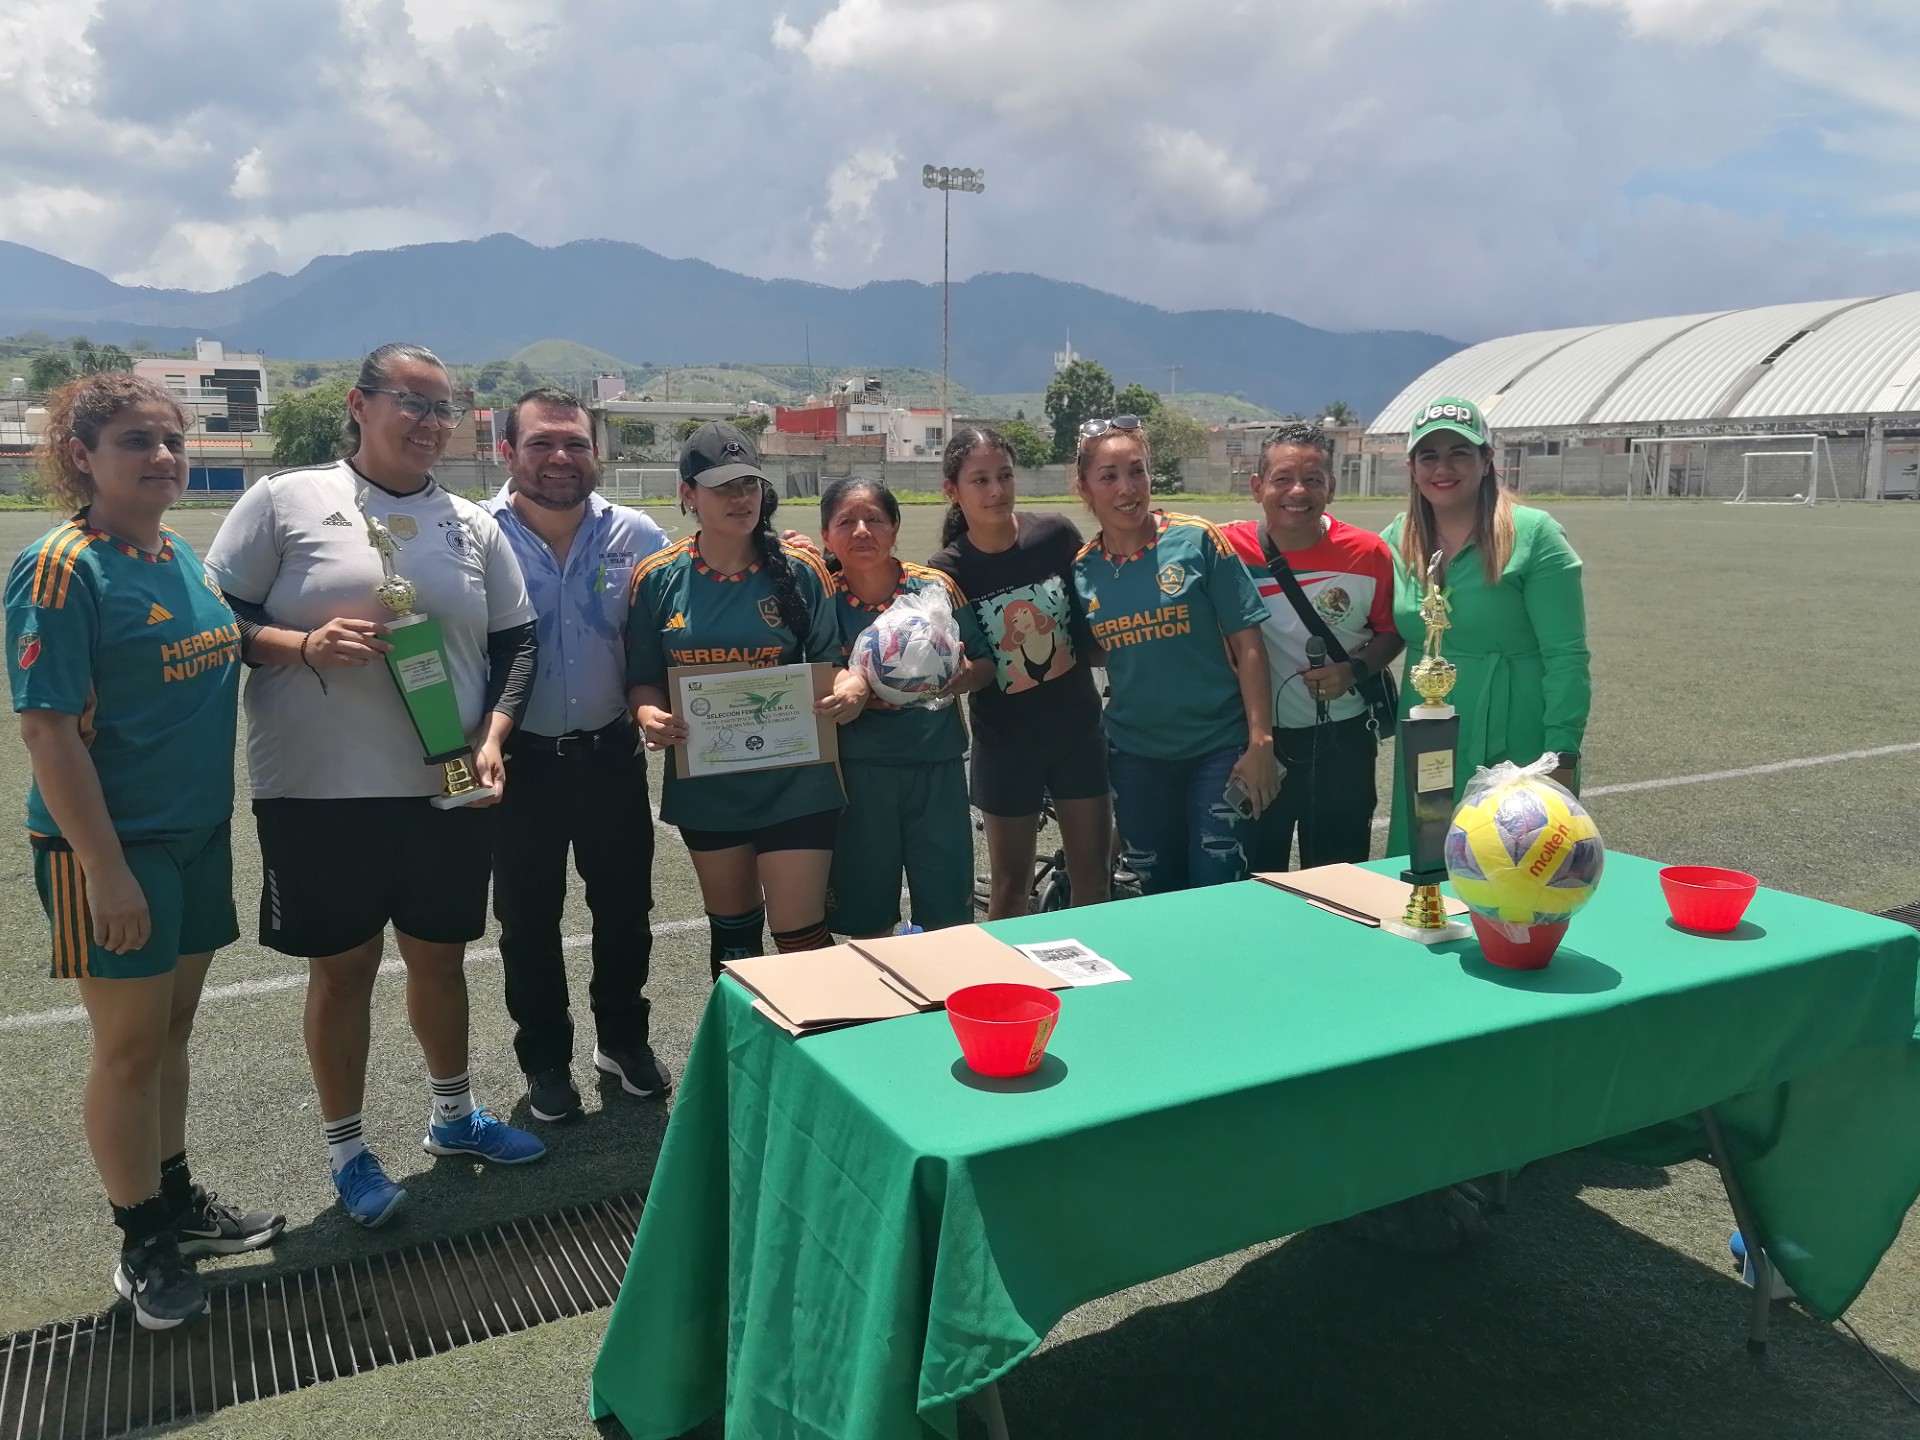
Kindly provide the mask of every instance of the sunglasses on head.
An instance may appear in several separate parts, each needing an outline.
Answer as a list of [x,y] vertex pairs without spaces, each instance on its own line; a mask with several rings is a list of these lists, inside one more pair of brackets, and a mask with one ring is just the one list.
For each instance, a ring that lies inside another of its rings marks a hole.
[[1109,418],[1095,418],[1083,422],[1079,429],[1079,438],[1083,441],[1100,437],[1116,431],[1123,432],[1135,432],[1142,428],[1142,422],[1138,416],[1129,413]]

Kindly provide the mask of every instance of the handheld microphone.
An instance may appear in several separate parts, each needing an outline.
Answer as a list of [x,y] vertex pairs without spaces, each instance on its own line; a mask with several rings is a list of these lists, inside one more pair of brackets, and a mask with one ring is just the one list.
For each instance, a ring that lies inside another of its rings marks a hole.
[[[1326,641],[1320,635],[1309,635],[1306,644],[1306,653],[1309,669],[1317,669],[1325,667],[1328,662],[1328,653]],[[1328,718],[1327,703],[1316,694],[1315,699],[1317,723],[1325,723]]]

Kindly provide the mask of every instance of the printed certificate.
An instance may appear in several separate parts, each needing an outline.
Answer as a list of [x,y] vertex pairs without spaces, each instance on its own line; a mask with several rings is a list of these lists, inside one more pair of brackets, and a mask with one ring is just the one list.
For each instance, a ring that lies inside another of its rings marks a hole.
[[688,740],[677,748],[677,773],[685,779],[817,763],[837,758],[833,722],[814,715],[815,697],[831,687],[832,666],[803,663],[769,668],[675,667],[668,672],[673,710],[688,726]]

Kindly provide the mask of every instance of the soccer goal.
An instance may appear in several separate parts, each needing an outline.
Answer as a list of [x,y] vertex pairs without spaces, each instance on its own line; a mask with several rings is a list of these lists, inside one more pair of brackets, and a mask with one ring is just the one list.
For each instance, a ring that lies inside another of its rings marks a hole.
[[1635,437],[1631,442],[1630,497],[1713,499],[1729,504],[1808,505],[1840,499],[1830,447],[1824,434],[1759,435],[1750,434]]
[[673,498],[678,488],[678,469],[672,466],[616,467],[601,488],[601,493],[611,500],[625,501],[665,500]]

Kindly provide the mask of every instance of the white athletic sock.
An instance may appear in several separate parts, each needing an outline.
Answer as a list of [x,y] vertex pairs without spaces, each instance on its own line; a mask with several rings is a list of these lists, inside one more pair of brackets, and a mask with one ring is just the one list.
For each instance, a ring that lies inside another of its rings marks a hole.
[[435,1077],[430,1078],[432,1092],[431,1123],[443,1126],[452,1125],[466,1118],[475,1109],[469,1073],[464,1071],[455,1076],[443,1078]]
[[323,1121],[328,1148],[330,1169],[337,1173],[366,1148],[362,1134],[362,1114],[357,1114],[334,1121]]

